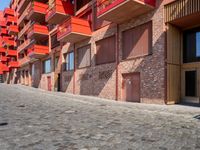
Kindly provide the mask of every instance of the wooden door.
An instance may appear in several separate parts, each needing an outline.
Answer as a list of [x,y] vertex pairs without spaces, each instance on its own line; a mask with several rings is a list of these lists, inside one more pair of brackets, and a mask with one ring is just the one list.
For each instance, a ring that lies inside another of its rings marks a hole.
[[47,78],[48,90],[49,91],[51,91],[51,77],[49,75]]
[[29,73],[30,72],[26,71],[26,79],[25,77],[26,81],[25,83],[28,87],[29,83]]
[[140,73],[136,72],[135,73],[125,74],[123,75],[122,88],[122,93],[123,99],[124,101],[133,102],[140,102]]

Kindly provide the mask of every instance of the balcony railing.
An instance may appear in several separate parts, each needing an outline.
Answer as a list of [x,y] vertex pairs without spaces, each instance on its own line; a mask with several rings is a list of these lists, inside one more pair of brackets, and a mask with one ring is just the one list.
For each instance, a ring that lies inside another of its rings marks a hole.
[[46,26],[37,24],[33,24],[28,31],[27,37],[33,39],[38,40],[43,39],[47,37],[48,37],[48,32],[49,34],[48,27]]
[[7,46],[16,46],[16,43],[13,38],[7,36],[3,36],[2,40],[2,44],[4,47]]
[[19,62],[17,61],[11,61],[8,63],[8,67],[11,68],[16,68],[20,67],[19,64]]
[[6,25],[8,25],[12,23],[17,23],[17,17],[15,16],[7,16],[6,21]]
[[36,45],[34,45],[30,48],[28,50],[28,56],[32,59],[37,59],[45,56],[49,54],[49,47],[48,46],[38,45],[34,44]]
[[19,46],[18,46],[17,50],[19,54],[20,53],[24,50],[29,48],[35,41],[30,39],[27,39],[27,40],[23,42],[24,43]]
[[24,56],[26,57],[19,59],[19,63],[20,67],[21,67],[29,63],[30,59],[28,56]]
[[196,18],[200,18],[200,1],[198,0],[176,0],[178,1],[173,1],[173,2],[168,4],[164,6],[165,17],[165,21],[166,23],[169,22],[178,26],[183,27],[194,26],[199,25],[199,19]]
[[0,27],[6,27],[6,23],[5,19],[3,20],[1,20],[0,23]]
[[5,64],[1,64],[2,68],[2,71],[5,72],[9,72],[9,67]]
[[19,31],[18,26],[16,25],[10,25],[8,28],[8,34],[11,35],[16,35]]
[[0,53],[6,53],[6,49],[4,47],[0,47]]
[[10,56],[13,57],[11,56],[16,57],[17,55],[17,50],[7,50],[6,56]]
[[31,26],[31,25],[35,23],[30,21],[29,21],[18,34],[18,39],[22,39],[21,38],[28,30]]
[[68,15],[73,15],[74,13],[74,5],[69,1],[65,1],[67,2],[60,0],[54,0],[50,5],[49,3],[49,7],[47,13],[45,17],[46,22],[50,23],[51,24],[58,24],[62,22],[68,17],[70,16]]
[[7,35],[8,33],[7,29],[5,28],[1,28],[0,30],[0,34],[3,35]]
[[28,10],[28,14],[27,17],[29,20],[38,21],[36,22],[41,22],[42,20],[42,23],[44,19],[45,21],[45,15],[48,8],[48,5],[46,4],[34,1],[30,6]]
[[98,18],[101,18],[105,20],[117,23],[120,23],[126,20],[128,20],[134,17],[137,17],[153,9],[155,6],[156,1],[154,0],[97,0],[97,14]]
[[70,18],[58,27],[58,31],[57,35],[58,41],[69,42],[74,42],[74,43],[88,38],[91,37],[91,33],[92,34],[89,22],[86,20],[74,17],[70,17]]
[[5,8],[4,12],[3,13],[4,17],[10,16],[14,16],[14,10],[10,8]]
[[7,62],[7,57],[5,56],[0,56],[0,61],[3,62]]

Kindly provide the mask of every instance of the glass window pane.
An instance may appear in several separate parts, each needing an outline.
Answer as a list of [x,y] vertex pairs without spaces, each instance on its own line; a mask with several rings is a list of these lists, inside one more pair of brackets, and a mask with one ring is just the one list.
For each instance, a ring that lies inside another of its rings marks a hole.
[[200,32],[197,32],[196,35],[196,56],[199,57],[200,57]]
[[71,52],[69,55],[69,63],[70,61],[69,65],[69,69],[72,70],[74,69],[74,52]]
[[51,72],[51,61],[50,60],[46,60],[45,63],[45,73],[47,73]]

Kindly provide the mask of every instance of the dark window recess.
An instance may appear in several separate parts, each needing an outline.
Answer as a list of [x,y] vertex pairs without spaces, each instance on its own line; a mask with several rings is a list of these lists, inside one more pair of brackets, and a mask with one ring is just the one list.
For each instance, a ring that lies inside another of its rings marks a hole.
[[112,74],[112,70],[109,70],[105,71],[99,72],[99,78],[100,80],[105,79],[107,79],[111,78]]
[[78,63],[78,68],[81,68],[90,66],[91,60],[91,45],[87,45],[87,46],[82,47],[78,49],[77,50],[77,56],[78,58],[77,57]]
[[198,28],[197,28],[190,30],[184,32],[184,40],[183,57],[183,62],[186,63],[192,62],[196,62],[200,61],[200,27]]
[[96,63],[97,65],[102,64],[115,62],[115,57],[116,47],[115,40],[115,36],[110,36],[112,37],[106,38],[104,39],[96,42],[96,47],[97,51],[96,58]]
[[149,22],[144,24],[133,28],[125,31],[122,33],[122,37],[123,55],[123,59],[127,59],[141,56],[148,55],[150,52],[151,54],[152,46],[152,22]]
[[195,97],[196,95],[196,78],[197,80],[196,74],[197,76],[196,71],[186,71],[185,74],[185,96],[190,96]]
[[60,43],[57,39],[57,34],[55,34],[51,36],[51,48],[54,48],[60,45]]
[[78,0],[76,1],[77,3],[76,7],[77,5],[77,11],[81,8],[88,3],[92,1],[93,0]]

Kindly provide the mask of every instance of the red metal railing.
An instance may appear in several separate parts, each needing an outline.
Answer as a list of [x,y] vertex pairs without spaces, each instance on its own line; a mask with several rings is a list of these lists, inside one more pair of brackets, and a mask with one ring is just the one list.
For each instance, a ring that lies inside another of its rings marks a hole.
[[14,10],[10,8],[5,8],[4,11],[3,15],[4,15],[5,18],[7,15],[14,16]]
[[72,31],[72,27],[71,18],[69,19],[59,26],[58,29],[57,35],[58,39],[62,38],[63,36],[68,34]]
[[66,1],[58,0],[54,0],[51,5],[50,4],[46,14],[45,19],[48,20],[57,12],[64,15],[68,15],[66,14],[73,15],[74,13],[74,5],[69,2],[71,1],[64,2]]
[[35,33],[46,35],[48,35],[49,31],[48,33],[48,27],[43,25],[35,24],[34,24],[29,28],[28,33],[28,35],[26,36],[30,37]]
[[11,61],[8,63],[8,67],[11,68],[18,68],[19,66],[19,62],[17,61]]
[[34,44],[36,45],[34,45],[30,48],[28,50],[28,55],[37,54],[45,55],[49,53],[49,47],[48,46],[38,45]]

